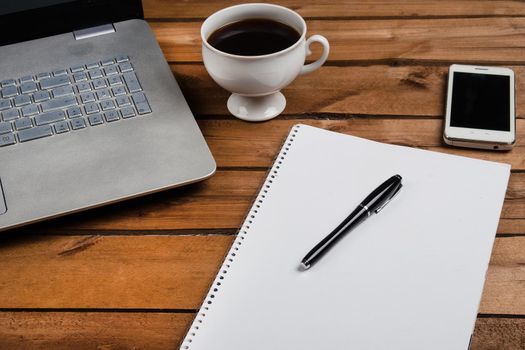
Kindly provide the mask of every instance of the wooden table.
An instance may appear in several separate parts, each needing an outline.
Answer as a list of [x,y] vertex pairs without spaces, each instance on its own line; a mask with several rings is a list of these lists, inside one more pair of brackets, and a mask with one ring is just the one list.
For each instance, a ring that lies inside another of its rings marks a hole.
[[[299,78],[284,90],[289,103],[283,115],[272,121],[255,124],[243,122],[228,115],[225,104],[228,95],[209,78],[201,62],[199,28],[203,18],[233,1],[184,1],[144,0],[145,13],[218,163],[217,175],[204,182],[28,227],[0,235],[0,348],[107,349],[175,349],[194,316],[281,142],[294,123],[305,123],[379,141],[510,163],[513,170],[501,218],[476,326],[473,349],[525,349],[525,109],[523,97],[525,65],[525,3],[516,1],[408,1],[403,3],[380,1],[318,1],[282,0],[281,4],[296,10],[306,18],[310,34],[323,34],[330,40],[332,48],[329,60],[324,67],[312,74]],[[503,153],[457,149],[444,146],[441,139],[447,67],[452,63],[466,63],[504,65],[514,68],[517,78],[517,144],[511,152]]]

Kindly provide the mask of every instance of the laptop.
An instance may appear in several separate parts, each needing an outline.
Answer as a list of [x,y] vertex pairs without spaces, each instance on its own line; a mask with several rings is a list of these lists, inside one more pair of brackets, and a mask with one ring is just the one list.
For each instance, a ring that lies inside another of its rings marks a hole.
[[0,231],[43,220],[203,180],[215,173],[216,165],[208,147],[149,26],[143,19],[141,0],[18,0],[0,2],[0,100]]

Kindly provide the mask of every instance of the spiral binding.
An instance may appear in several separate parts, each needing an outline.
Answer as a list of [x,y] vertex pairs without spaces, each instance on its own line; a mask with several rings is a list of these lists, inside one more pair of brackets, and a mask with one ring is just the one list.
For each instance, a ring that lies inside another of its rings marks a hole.
[[265,181],[262,186],[257,197],[247,215],[243,224],[239,230],[237,237],[234,241],[207,295],[181,346],[180,349],[185,350],[191,350],[191,343],[193,339],[202,325],[205,317],[219,292],[228,271],[242,245],[242,241],[245,239],[249,229],[262,205],[272,185],[277,177],[283,163],[301,126],[296,124],[291,130],[280,151],[274,161],[273,165],[268,174]]

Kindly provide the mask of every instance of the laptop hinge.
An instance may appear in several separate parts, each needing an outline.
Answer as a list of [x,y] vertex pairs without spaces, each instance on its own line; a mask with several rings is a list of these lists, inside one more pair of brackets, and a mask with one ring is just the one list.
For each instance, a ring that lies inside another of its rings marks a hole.
[[75,40],[79,40],[93,37],[107,34],[115,32],[115,28],[114,28],[113,24],[104,24],[106,25],[102,25],[74,31],[73,32],[75,39]]

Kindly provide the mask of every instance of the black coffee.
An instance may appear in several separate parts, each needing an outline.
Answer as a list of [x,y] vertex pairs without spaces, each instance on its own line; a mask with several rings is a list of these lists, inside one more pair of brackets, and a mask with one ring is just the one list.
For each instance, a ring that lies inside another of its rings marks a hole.
[[218,29],[211,34],[208,39],[209,44],[220,51],[231,54],[245,56],[254,56],[270,54],[286,49],[296,43],[299,39],[300,35],[294,28],[279,22],[267,19],[248,19],[228,24]]

